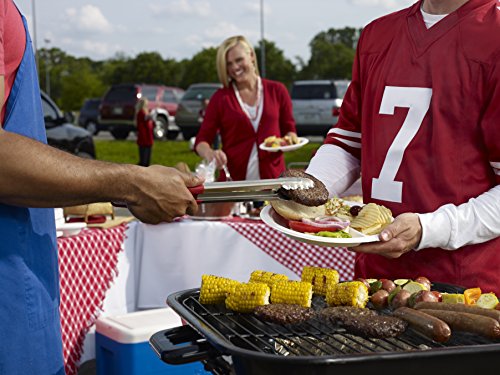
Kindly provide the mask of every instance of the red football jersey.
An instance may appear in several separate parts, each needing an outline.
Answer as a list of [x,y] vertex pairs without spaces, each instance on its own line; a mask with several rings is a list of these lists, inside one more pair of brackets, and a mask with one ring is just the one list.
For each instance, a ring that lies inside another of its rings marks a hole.
[[[329,133],[325,142],[337,145],[361,159],[364,202],[374,202],[389,207],[395,216],[405,212],[428,213],[447,203],[458,205],[489,190],[500,182],[500,10],[496,0],[471,0],[427,30],[420,11],[421,1],[407,9],[388,15],[369,24],[362,32],[353,69],[353,79],[344,99],[338,124]],[[496,290],[500,295],[500,238],[485,243],[469,246],[453,251],[430,249],[410,252],[393,261],[377,255],[357,254],[356,275],[367,277],[405,277],[428,276],[432,280],[468,286],[479,286],[486,290]]]

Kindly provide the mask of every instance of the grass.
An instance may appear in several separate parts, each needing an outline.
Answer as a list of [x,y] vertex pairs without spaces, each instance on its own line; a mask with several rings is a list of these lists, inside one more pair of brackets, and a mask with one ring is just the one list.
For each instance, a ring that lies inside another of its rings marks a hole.
[[[154,143],[151,163],[169,166],[174,166],[179,162],[186,162],[192,171],[196,166],[202,159],[189,149],[189,145],[187,141],[158,141]],[[137,164],[138,160],[138,146],[134,140],[126,140],[122,141],[112,140],[95,140],[97,159],[112,162]],[[321,144],[310,142],[299,150],[285,153],[285,160],[287,165],[292,162],[303,162],[307,163],[310,159],[313,151],[318,148]]]

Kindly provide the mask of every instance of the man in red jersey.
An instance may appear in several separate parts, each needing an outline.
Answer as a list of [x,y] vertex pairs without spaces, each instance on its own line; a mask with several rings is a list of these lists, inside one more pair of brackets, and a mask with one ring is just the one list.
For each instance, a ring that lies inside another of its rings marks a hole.
[[352,82],[344,99],[339,122],[328,134],[324,144],[313,158],[307,171],[324,182],[332,196],[342,193],[361,171],[364,203],[373,202],[389,207],[397,219],[380,234],[380,242],[364,244],[353,249],[357,252],[355,271],[357,277],[413,278],[426,275],[433,281],[445,282],[500,293],[500,3],[496,0],[422,0],[408,8],[376,20],[365,27],[360,38],[354,63]]

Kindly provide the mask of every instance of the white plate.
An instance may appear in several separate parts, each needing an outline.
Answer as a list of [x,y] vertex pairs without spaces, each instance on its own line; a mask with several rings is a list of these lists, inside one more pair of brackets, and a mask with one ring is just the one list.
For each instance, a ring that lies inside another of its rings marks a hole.
[[285,146],[275,147],[268,147],[263,144],[265,143],[261,143],[259,146],[260,149],[265,151],[272,152],[276,152],[280,151],[285,152],[293,151],[298,149],[309,143],[309,139],[305,138],[299,137],[299,143],[297,144]]
[[357,246],[363,243],[374,242],[379,241],[378,235],[365,235],[349,227],[349,233],[353,238],[334,238],[317,236],[296,231],[290,229],[286,226],[287,224],[284,219],[275,212],[270,204],[262,209],[260,216],[264,223],[265,223],[274,229],[298,241],[320,246],[333,247],[352,247]]
[[67,237],[77,235],[81,232],[81,230],[87,226],[87,224],[83,222],[75,222],[73,223],[65,223],[62,225],[57,226],[56,230],[58,233],[58,235],[60,231],[62,237]]

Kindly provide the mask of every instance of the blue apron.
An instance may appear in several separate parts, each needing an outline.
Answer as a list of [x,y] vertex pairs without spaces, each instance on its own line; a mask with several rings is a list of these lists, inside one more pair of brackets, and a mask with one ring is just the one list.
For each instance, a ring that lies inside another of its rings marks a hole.
[[[57,244],[55,234],[54,209],[45,209],[18,207],[0,204],[0,375],[53,374],[64,374],[59,309],[59,290]],[[10,132],[17,133],[47,143],[37,75],[31,40],[29,36],[26,20],[22,16],[26,34],[26,48],[13,85],[6,107],[4,129]],[[0,183],[9,183],[2,179]]]

